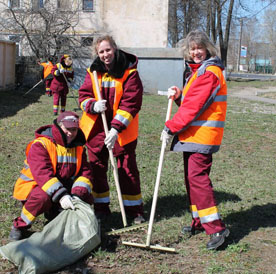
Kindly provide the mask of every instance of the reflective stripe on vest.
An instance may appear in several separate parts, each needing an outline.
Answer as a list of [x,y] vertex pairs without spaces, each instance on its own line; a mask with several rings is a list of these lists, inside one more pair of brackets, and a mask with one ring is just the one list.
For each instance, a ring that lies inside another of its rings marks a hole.
[[[13,193],[13,197],[19,200],[26,200],[28,196],[31,191],[37,184],[33,177],[31,171],[27,162],[27,157],[32,144],[39,142],[42,144],[47,151],[49,155],[52,165],[54,175],[56,174],[57,158],[57,148],[55,144],[45,137],[39,137],[28,144],[26,148],[26,158],[24,162],[24,166],[21,171],[21,175],[17,180],[15,184]],[[56,177],[55,177],[44,183],[42,188],[48,195],[52,195],[56,190],[62,186],[62,185]],[[82,159],[83,147],[79,145],[76,149],[76,153],[77,159],[75,176],[77,175],[81,167]]]
[[[108,73],[104,74],[98,73],[98,77],[99,87],[115,87],[115,92],[113,108],[113,118],[118,120],[126,126],[125,130],[118,134],[118,141],[121,147],[137,139],[138,135],[139,120],[139,116],[138,114],[133,118],[128,112],[118,109],[120,101],[123,95],[123,85],[128,76],[137,69],[127,69],[124,74],[122,78],[114,78],[110,76],[106,77]],[[85,111],[85,107],[86,103],[93,99],[86,99],[81,103],[81,107],[83,111],[82,117],[80,121],[80,127],[84,133],[87,140],[96,120],[100,116],[97,114],[89,114]],[[92,86],[94,93],[95,99],[98,100],[98,96],[96,90],[96,86],[94,80],[93,73],[88,68],[88,72],[91,78]]]
[[49,61],[48,62],[42,63],[41,64],[44,68],[43,75],[44,79],[50,74],[53,67],[54,67],[52,63]]
[[63,67],[61,63],[57,63],[57,69],[59,70],[64,69],[66,73],[67,72],[72,73],[73,71],[73,70],[72,66],[68,67]]
[[[218,150],[222,140],[225,120],[226,115],[227,101],[227,89],[225,80],[223,76],[222,71],[219,67],[215,66],[210,66],[205,69],[215,74],[219,80],[220,85],[213,92],[211,96],[203,107],[202,111],[198,115],[192,123],[183,132],[179,133],[178,137],[181,142],[188,148],[189,146],[194,149],[197,147],[203,150],[206,150],[211,152],[215,152]],[[183,90],[183,103],[185,96],[189,89],[192,84],[197,77],[197,71],[191,78]]]

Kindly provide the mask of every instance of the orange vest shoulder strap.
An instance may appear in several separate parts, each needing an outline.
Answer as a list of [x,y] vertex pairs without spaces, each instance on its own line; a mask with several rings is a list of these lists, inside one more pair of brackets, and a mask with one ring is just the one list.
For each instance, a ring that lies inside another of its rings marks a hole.
[[78,146],[76,149],[77,160],[76,169],[75,176],[79,173],[82,163],[82,158],[83,148],[84,150],[83,146]]
[[54,171],[54,175],[56,173],[57,159],[56,145],[51,141],[48,138],[44,137],[40,137],[36,139],[35,140],[28,144],[26,151],[26,157],[28,152],[31,146],[28,146],[34,144],[32,143],[40,142],[47,150],[51,160],[52,166]]

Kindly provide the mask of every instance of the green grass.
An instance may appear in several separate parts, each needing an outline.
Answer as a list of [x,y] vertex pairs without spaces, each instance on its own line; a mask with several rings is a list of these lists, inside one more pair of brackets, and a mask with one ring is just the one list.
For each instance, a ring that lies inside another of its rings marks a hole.
[[[121,244],[121,240],[146,243],[146,229],[126,233],[118,237],[103,238],[101,247],[82,260],[58,273],[80,273],[86,269],[87,273],[275,273],[276,258],[270,255],[275,251],[276,223],[275,185],[276,147],[276,119],[274,114],[276,106],[257,102],[251,102],[231,97],[228,101],[227,118],[224,137],[220,151],[214,155],[211,177],[222,218],[231,231],[228,246],[217,252],[206,251],[205,246],[209,238],[203,233],[190,238],[179,235],[181,227],[190,223],[191,219],[187,204],[187,197],[184,185],[182,154],[166,151],[161,178],[156,214],[151,243],[176,248],[177,254],[154,252],[143,249],[127,247]],[[20,205],[11,198],[13,186],[23,165],[25,146],[34,136],[35,129],[45,124],[51,124],[54,117],[52,113],[52,99],[35,90],[23,99],[24,91],[1,92],[0,113],[0,202],[0,228],[1,244],[6,244],[13,218],[20,214]],[[142,192],[147,220],[149,217],[161,146],[160,135],[163,128],[167,105],[167,97],[145,94],[140,115],[140,127],[137,157],[141,180]],[[102,225],[103,232],[115,228],[121,228],[122,226],[114,183],[110,182],[112,218]],[[14,266],[6,261],[0,259],[0,273],[15,272]],[[41,230],[44,220],[41,216],[33,227],[34,231]],[[268,83],[260,82],[246,82],[247,86],[263,87]],[[73,98],[69,96],[67,109],[74,109],[76,104]],[[230,82],[230,88],[239,84]],[[112,181],[112,172],[109,171],[109,176]]]

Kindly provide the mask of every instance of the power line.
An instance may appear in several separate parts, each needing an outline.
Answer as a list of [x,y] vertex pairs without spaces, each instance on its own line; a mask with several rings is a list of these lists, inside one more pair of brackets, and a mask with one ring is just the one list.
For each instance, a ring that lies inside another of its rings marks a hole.
[[251,16],[249,17],[246,18],[249,19],[256,16],[257,15],[265,9],[275,2],[276,2],[276,0],[273,0],[273,1],[268,4],[268,5],[264,7],[260,10]]

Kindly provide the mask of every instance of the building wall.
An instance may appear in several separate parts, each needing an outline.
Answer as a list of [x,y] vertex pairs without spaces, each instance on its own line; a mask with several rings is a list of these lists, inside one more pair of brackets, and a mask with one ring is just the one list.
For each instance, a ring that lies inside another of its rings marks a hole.
[[[175,85],[182,89],[183,83],[183,74],[184,68],[183,55],[179,49],[171,48],[121,48],[125,51],[133,54],[138,57],[138,68],[139,74],[143,84],[144,92],[148,93],[155,94],[159,91],[166,91],[170,86]],[[74,88],[78,90],[84,80],[86,73],[86,69],[91,65],[92,61],[91,59],[83,59],[79,60],[74,60],[74,69],[75,73]]]
[[15,65],[16,53],[15,55],[16,50],[16,46],[14,42],[4,41],[0,41],[0,89],[4,89],[15,84]]
[[110,31],[121,47],[133,47],[137,48],[146,47],[154,48],[159,47],[167,47],[168,25],[168,0],[143,0],[145,1],[135,0],[128,1],[122,0],[111,0],[103,2],[103,20],[107,30]]

